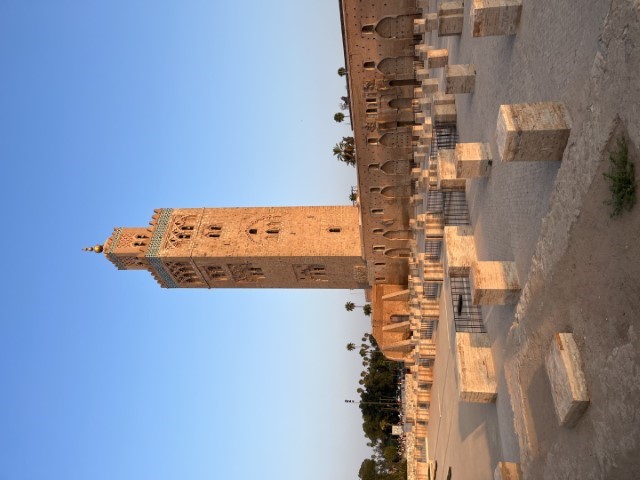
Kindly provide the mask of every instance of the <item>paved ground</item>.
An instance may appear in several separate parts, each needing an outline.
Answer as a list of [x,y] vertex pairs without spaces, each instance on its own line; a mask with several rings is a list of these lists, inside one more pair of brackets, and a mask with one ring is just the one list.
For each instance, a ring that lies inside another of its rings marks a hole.
[[[499,104],[541,101],[563,101],[571,114],[573,128],[563,162],[506,164],[495,161],[489,179],[469,181],[467,192],[480,260],[515,260],[524,289],[518,306],[485,308],[484,313],[499,377],[499,393],[494,416],[480,411],[455,417],[444,448],[442,418],[437,428],[430,420],[429,447],[452,463],[439,464],[439,469],[453,465],[454,478],[490,478],[486,470],[478,468],[473,476],[459,476],[472,454],[474,466],[487,465],[497,459],[521,461],[527,478],[638,478],[640,443],[640,366],[638,336],[640,329],[640,262],[638,234],[640,208],[619,220],[610,220],[602,203],[608,193],[602,178],[608,143],[613,131],[626,131],[632,144],[640,145],[640,2],[631,0],[596,1],[540,0],[523,2],[522,23],[516,37],[471,38],[468,1],[465,6],[465,29],[461,37],[427,38],[426,44],[449,49],[449,63],[475,63],[477,73],[475,94],[456,96],[460,142],[490,141],[496,159],[498,153],[493,140]],[[542,360],[553,331],[573,331],[585,356],[585,368],[593,399],[588,412],[574,431],[557,428]],[[458,407],[448,384],[452,370],[440,357],[436,363],[434,389],[442,389],[441,403],[454,412]],[[450,338],[440,325],[438,335],[439,351],[442,337]],[[464,433],[480,431],[486,432],[489,438]],[[497,441],[490,437],[494,431],[500,432]],[[443,453],[458,448],[459,454]]]

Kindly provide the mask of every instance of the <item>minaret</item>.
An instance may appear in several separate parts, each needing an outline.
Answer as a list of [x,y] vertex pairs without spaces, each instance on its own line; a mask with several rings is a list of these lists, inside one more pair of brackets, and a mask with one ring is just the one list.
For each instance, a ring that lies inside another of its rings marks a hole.
[[148,270],[163,288],[332,288],[351,289],[368,287],[367,270],[362,256],[358,208],[350,206],[326,207],[283,207],[160,209],[155,211],[149,228],[116,228],[104,245],[90,248],[95,252],[104,254],[119,270]]

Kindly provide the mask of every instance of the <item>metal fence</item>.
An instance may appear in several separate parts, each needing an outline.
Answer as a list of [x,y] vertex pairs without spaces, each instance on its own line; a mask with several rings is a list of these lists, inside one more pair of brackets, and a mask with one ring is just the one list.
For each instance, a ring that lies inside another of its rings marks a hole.
[[443,196],[441,191],[435,190],[428,190],[427,194],[426,211],[428,213],[442,213],[443,209]]
[[436,320],[434,319],[422,319],[420,323],[420,339],[432,339]]
[[487,333],[483,322],[481,308],[479,305],[473,305],[471,294],[470,281],[468,277],[451,277],[450,280],[455,328],[456,332]]
[[429,282],[424,282],[423,287],[423,296],[430,300],[436,300],[440,297],[442,282],[436,281],[427,281]]
[[437,158],[438,149],[454,149],[458,141],[457,129],[455,124],[446,124],[436,123],[433,127],[433,132],[431,144],[430,159],[434,162]]
[[442,239],[425,239],[425,261],[434,262],[440,262],[441,257],[442,245]]
[[448,191],[446,192],[442,192],[443,198],[443,212],[445,225],[470,225],[470,219],[469,212],[464,191]]

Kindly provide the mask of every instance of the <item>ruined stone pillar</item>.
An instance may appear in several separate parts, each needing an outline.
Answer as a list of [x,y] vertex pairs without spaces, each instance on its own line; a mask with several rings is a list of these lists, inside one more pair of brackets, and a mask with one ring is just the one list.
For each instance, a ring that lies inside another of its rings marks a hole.
[[561,161],[570,135],[570,117],[563,103],[551,102],[505,105],[502,105],[499,110],[496,132],[496,140],[501,161]]
[[423,94],[431,94],[436,93],[439,89],[439,83],[438,79],[425,79],[423,80],[422,81],[422,90]]
[[458,391],[460,402],[489,403],[495,402],[497,395],[497,380],[492,356],[490,340],[487,333],[478,333],[456,332],[455,336],[456,346],[456,365],[458,384]]
[[473,0],[471,11],[472,27],[473,37],[505,35],[514,35],[519,25],[522,7],[522,0]]
[[588,406],[590,401],[579,350],[571,333],[556,333],[553,338],[546,359],[546,367],[550,383],[556,414],[561,426],[574,427]]
[[474,65],[470,64],[459,64],[455,65],[447,65],[445,68],[445,93],[450,94],[456,94],[473,93],[475,88],[475,80],[476,70]]
[[445,104],[439,104],[433,106],[433,118],[434,122],[439,123],[455,124],[457,121],[457,112],[455,103],[449,103]]
[[464,20],[464,9],[463,2],[459,1],[454,1],[450,2],[445,2],[440,5],[438,16],[439,20],[438,25],[438,35],[443,36],[460,35],[462,32]]
[[445,67],[448,63],[448,49],[433,49],[427,52],[427,68],[441,68]]
[[521,290],[518,273],[514,262],[508,261],[478,261],[472,265],[470,278],[472,301],[473,305],[500,305],[513,304],[517,303]]
[[467,180],[456,178],[455,149],[442,149],[438,151],[437,159],[438,163],[437,178],[438,189],[442,191],[465,191],[466,181]]
[[456,145],[456,174],[458,178],[469,178],[487,176],[489,172],[489,168],[492,161],[491,149],[489,143],[460,143]]

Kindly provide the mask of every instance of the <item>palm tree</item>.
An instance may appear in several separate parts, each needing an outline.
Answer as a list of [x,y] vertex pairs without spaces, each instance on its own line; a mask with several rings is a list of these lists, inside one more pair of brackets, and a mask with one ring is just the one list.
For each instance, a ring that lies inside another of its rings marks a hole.
[[351,342],[346,345],[346,347],[347,351],[351,351],[355,350],[356,346],[354,343]]
[[353,202],[355,202],[356,201],[358,197],[356,193],[354,192],[352,192],[349,196],[349,200]]
[[346,117],[343,113],[339,112],[334,115],[334,120],[339,123],[343,122],[345,118],[349,117],[347,115]]
[[355,152],[355,142],[353,137],[343,137],[341,142],[337,144],[333,147],[333,155],[336,156],[339,160],[344,162],[350,165],[355,166],[356,161]]
[[340,77],[342,77],[346,75],[347,73],[347,71],[345,67],[340,67],[337,72]]
[[372,308],[371,304],[366,304],[361,306],[359,305],[355,305],[353,302],[349,301],[345,303],[345,308],[348,312],[353,311],[356,307],[358,308],[362,308],[363,312],[366,316],[370,316],[372,312]]
[[351,311],[353,311],[356,305],[352,302],[349,301],[345,303],[345,309],[350,312]]
[[363,306],[363,312],[366,316],[370,316],[372,312],[372,308],[370,304],[367,304]]

